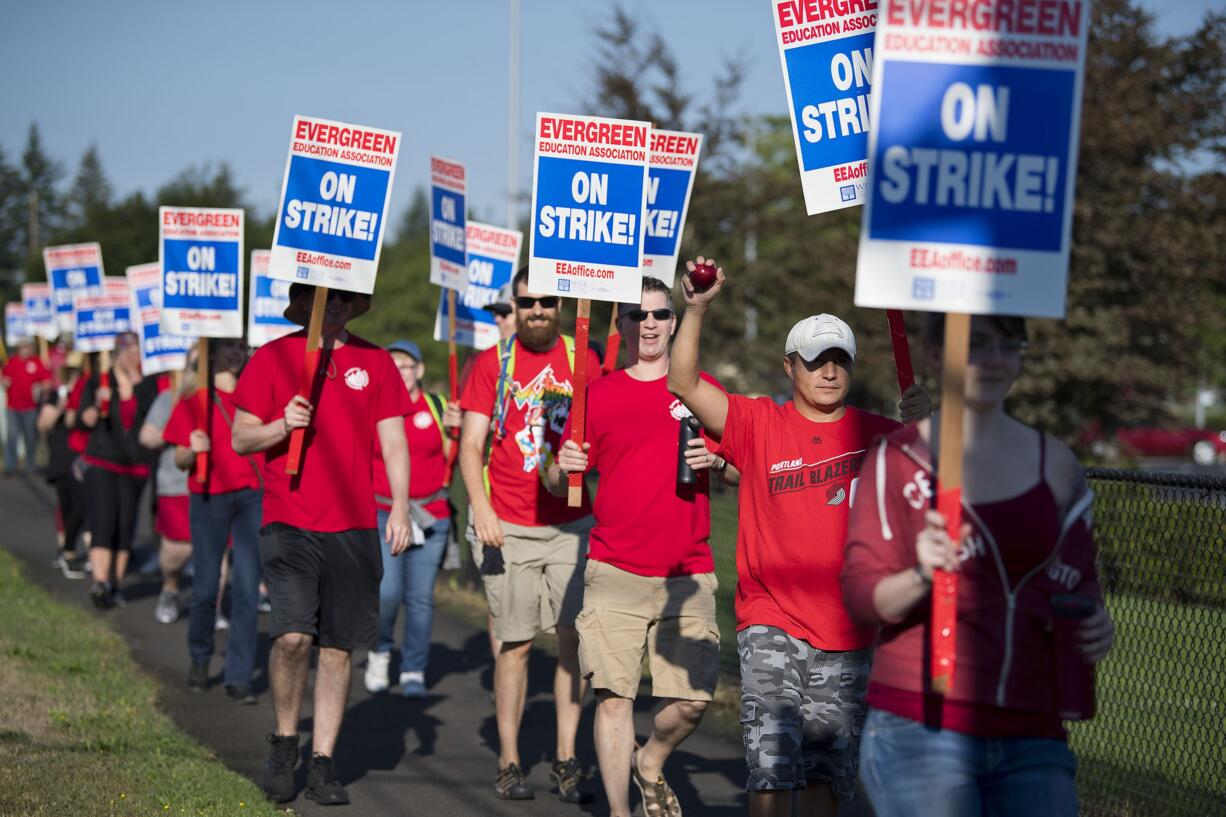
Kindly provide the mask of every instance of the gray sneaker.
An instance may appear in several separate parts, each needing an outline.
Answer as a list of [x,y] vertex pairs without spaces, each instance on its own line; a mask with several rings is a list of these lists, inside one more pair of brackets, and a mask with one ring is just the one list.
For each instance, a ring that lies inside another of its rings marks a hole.
[[171,624],[177,621],[180,615],[179,598],[177,592],[163,591],[159,595],[155,608],[155,619],[162,624]]

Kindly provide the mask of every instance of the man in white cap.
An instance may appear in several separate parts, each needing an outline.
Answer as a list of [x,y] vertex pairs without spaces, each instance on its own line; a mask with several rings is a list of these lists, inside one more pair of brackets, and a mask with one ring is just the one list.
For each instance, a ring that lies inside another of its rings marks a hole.
[[[861,463],[872,439],[899,426],[896,421],[845,405],[856,360],[855,338],[848,324],[829,313],[808,317],[794,325],[785,344],[784,369],[794,387],[791,401],[779,406],[769,399],[729,395],[698,376],[698,354],[702,320],[725,280],[720,268],[714,286],[696,293],[687,274],[681,281],[688,308],[674,342],[668,387],[721,443],[721,455],[740,471],[736,609],[742,688],[741,719],[746,750],[751,815],[788,815],[794,790],[799,792],[800,815],[835,815],[838,801],[853,796],[858,768],[858,741],[865,714],[864,704],[874,631],[857,626],[844,609],[839,581],[849,510],[854,502]],[[930,414],[929,397],[920,387],[911,387],[898,405],[903,422],[914,422]],[[700,257],[686,266],[710,262]]]

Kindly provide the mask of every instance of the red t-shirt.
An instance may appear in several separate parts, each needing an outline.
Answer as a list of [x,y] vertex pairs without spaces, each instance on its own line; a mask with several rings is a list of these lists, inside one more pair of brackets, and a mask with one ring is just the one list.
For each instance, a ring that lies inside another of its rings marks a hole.
[[7,408],[17,411],[25,411],[34,410],[37,406],[33,391],[34,385],[52,380],[51,373],[38,357],[25,358],[13,355],[3,366],[3,377],[8,381],[7,392]]
[[[423,391],[416,401],[411,401],[409,412],[404,418],[410,458],[410,474],[409,497],[416,500],[424,498],[436,493],[442,488],[446,469],[446,460],[443,453],[443,438]],[[378,498],[391,498],[391,492],[381,448],[376,437],[376,443],[373,475],[377,504],[384,509],[390,508],[390,503],[382,501]],[[449,511],[447,500],[443,498],[427,504],[423,508],[438,519],[447,518]]]
[[[556,497],[549,493],[541,477],[560,445],[562,433],[569,415],[573,391],[571,367],[563,342],[560,338],[549,352],[538,353],[528,349],[517,338],[513,371],[507,373],[511,384],[505,414],[505,433],[495,438],[489,464],[491,502],[499,519],[524,526],[558,525],[579,519],[591,513],[590,501],[585,489],[581,508],[569,508],[565,497]],[[461,400],[461,409],[493,417],[500,369],[499,344],[478,354]],[[587,376],[590,383],[600,376],[600,362],[595,353],[587,349]]]
[[[215,403],[210,411],[211,419],[209,431],[210,445],[207,493],[218,494],[245,489],[258,490],[260,486],[253,463],[253,459],[238,455],[231,446],[231,427]],[[163,432],[163,438],[169,444],[190,448],[191,431],[203,428],[200,412],[200,390],[187,398],[179,400],[174,408]],[[214,390],[232,423],[235,415],[234,393]],[[188,492],[195,494],[206,493],[205,486],[196,479],[196,470],[193,466],[188,473]]]
[[775,626],[817,648],[837,651],[864,648],[872,642],[876,630],[855,625],[843,606],[840,579],[850,506],[854,503],[861,463],[872,440],[900,426],[896,421],[849,407],[839,421],[818,424],[803,417],[790,401],[781,407],[766,397],[754,399],[734,395],[729,397],[729,410],[722,440],[722,454],[741,472],[737,556],[738,582],[736,605],[738,630],[754,624]]
[[[281,523],[319,533],[376,528],[372,465],[377,422],[409,413],[408,394],[389,352],[351,334],[345,344],[322,356],[312,392],[314,409],[311,426],[307,430],[300,474],[292,479],[285,470],[289,438],[264,452],[262,474],[265,482],[262,524]],[[268,343],[257,350],[244,369],[234,395],[234,404],[266,423],[283,418],[285,406],[298,391],[302,375],[306,341],[306,331],[299,331]]]
[[[699,470],[697,483],[680,487],[676,480],[681,419],[691,414],[667,389],[667,377],[646,381],[637,380],[621,369],[592,384],[588,394],[585,439],[589,444],[589,469],[601,472],[594,507],[595,526],[591,532],[589,557],[638,575],[659,577],[692,575],[715,570],[708,542],[710,531],[709,472]],[[704,373],[704,380],[720,385]],[[563,440],[570,434],[569,422]]]
[[[77,427],[69,430],[68,439],[68,445],[71,451],[79,454],[84,453],[88,444],[90,431],[82,427]],[[70,391],[66,401],[66,408],[75,412],[79,412],[85,385],[88,379],[86,376],[80,376]]]

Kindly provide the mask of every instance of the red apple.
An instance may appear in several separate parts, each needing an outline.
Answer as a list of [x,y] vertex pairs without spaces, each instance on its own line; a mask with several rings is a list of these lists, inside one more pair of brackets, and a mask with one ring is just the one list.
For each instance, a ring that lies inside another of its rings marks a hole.
[[709,264],[697,264],[693,270],[689,273],[691,284],[696,292],[704,292],[716,283],[717,277],[716,267]]

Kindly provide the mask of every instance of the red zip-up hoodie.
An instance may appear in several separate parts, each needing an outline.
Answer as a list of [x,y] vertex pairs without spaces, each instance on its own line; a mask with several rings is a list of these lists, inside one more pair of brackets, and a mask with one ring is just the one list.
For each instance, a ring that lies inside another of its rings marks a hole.
[[[1011,581],[994,532],[988,529],[973,506],[963,503],[963,522],[971,525],[972,535],[962,553],[957,603],[956,671],[946,700],[1024,712],[1058,720],[1056,701],[1056,662],[1051,596],[1074,592],[1101,600],[1090,512],[1092,493],[1084,486],[1070,503],[1043,559]],[[916,565],[915,541],[925,524],[924,515],[933,506],[935,479],[930,452],[915,426],[907,426],[876,442],[866,457],[850,521],[841,586],[849,614],[863,624],[881,627],[869,684],[912,693],[931,693],[929,666],[929,600],[922,600],[904,620],[892,625],[882,621],[873,604],[873,590],[880,580]]]

